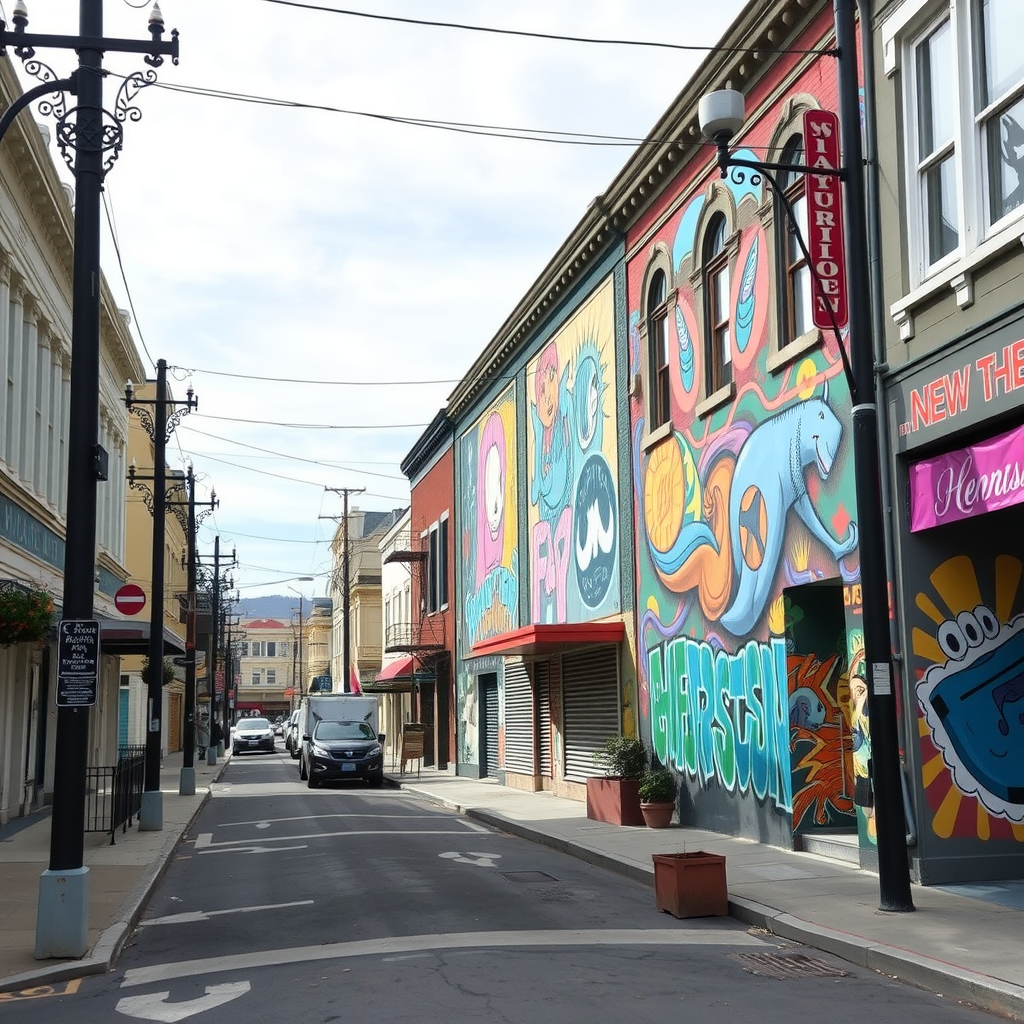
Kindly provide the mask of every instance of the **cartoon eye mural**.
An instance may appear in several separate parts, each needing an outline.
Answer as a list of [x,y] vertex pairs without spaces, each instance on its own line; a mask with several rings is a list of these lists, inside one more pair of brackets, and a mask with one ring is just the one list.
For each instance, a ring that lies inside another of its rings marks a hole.
[[937,639],[941,649],[948,658],[959,661],[965,657],[969,649],[967,641],[959,625],[953,620],[947,620],[941,624],[937,633]]
[[736,302],[735,319],[736,328],[735,334],[738,353],[744,353],[751,338],[756,303],[755,284],[758,263],[759,235],[755,235],[748,253]]
[[997,636],[1000,630],[1000,624],[996,616],[991,609],[984,605],[978,605],[973,612],[974,616],[980,625],[986,638],[993,639]]
[[681,307],[677,304],[675,308],[675,313],[679,352],[679,361],[681,380],[684,391],[688,393],[692,390],[694,381],[694,349],[692,341]]

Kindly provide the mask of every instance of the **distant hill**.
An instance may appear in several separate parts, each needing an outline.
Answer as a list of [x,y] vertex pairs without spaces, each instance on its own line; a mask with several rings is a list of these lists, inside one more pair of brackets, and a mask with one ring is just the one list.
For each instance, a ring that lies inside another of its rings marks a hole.
[[[233,614],[241,619],[274,618],[286,623],[293,617],[298,617],[299,597],[292,595],[266,595],[268,596],[244,598],[233,606]],[[303,604],[303,614],[308,615],[310,604],[309,599],[304,599]]]

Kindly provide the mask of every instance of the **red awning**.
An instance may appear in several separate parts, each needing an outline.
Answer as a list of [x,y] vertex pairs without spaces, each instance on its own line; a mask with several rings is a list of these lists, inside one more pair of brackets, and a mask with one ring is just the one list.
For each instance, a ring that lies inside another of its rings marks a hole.
[[518,655],[544,653],[559,647],[619,643],[625,639],[625,624],[621,621],[556,624],[535,624],[485,639],[473,645],[471,651],[472,658],[490,655]]
[[397,659],[386,666],[376,675],[375,679],[379,682],[398,678],[407,677],[412,678],[413,672],[412,670],[413,660],[411,656],[406,656],[401,658]]

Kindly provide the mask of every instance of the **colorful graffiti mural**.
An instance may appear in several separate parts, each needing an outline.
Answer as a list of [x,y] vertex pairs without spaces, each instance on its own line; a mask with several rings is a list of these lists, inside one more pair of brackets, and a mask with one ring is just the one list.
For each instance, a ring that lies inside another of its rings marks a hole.
[[517,477],[516,465],[515,386],[511,384],[460,440],[459,453],[461,475],[460,510],[462,557],[460,563],[463,603],[463,635],[466,652],[478,641],[517,628],[519,589],[518,539],[516,507]]
[[928,577],[929,586],[915,595],[917,618],[913,638],[920,722],[923,780],[934,833],[943,838],[1014,839],[1024,842],[1024,586],[1024,565],[1017,556],[1003,554],[976,561],[966,555],[956,555],[938,564]]
[[[813,660],[787,664],[784,589],[831,580],[852,585],[858,581],[856,506],[851,444],[842,424],[849,421],[850,402],[835,338],[826,338],[786,364],[773,357],[769,238],[758,219],[765,195],[750,179],[714,185],[729,192],[726,200],[710,189],[680,209],[628,271],[631,372],[642,373],[642,300],[647,263],[656,250],[671,253],[675,308],[670,320],[678,357],[670,363],[671,435],[647,443],[643,395],[631,401],[634,498],[638,526],[637,591],[640,614],[640,704],[659,756],[677,768],[709,809],[708,786],[720,810],[737,798],[751,798],[775,814],[792,816],[792,827],[853,827],[853,803],[846,656],[835,643]],[[701,407],[706,376],[695,254],[711,201],[727,211],[737,236],[731,302],[733,384],[731,399],[711,409]]]
[[527,441],[531,615],[533,622],[585,621],[620,610],[618,558],[619,531],[615,409],[613,289],[609,279],[527,366],[527,396],[530,424]]

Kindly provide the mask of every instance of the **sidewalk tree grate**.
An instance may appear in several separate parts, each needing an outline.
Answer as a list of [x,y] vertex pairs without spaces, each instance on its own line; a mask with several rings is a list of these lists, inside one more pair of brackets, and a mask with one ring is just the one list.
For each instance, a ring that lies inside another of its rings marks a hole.
[[533,870],[535,871],[524,871],[502,872],[502,876],[513,882],[520,883],[549,882],[555,882],[559,880],[546,872]]
[[754,953],[737,953],[730,955],[741,961],[745,970],[754,974],[784,980],[797,977],[851,977],[850,973],[819,960],[800,954]]

